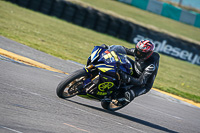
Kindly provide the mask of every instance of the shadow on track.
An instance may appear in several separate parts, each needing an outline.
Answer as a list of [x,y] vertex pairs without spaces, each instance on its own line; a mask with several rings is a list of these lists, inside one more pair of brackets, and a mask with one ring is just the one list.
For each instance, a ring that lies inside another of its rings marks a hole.
[[68,99],[64,99],[66,100],[73,103],[81,105],[87,107],[100,111],[110,114],[120,117],[124,118],[131,121],[144,125],[155,129],[167,132],[174,133],[178,133],[178,132],[171,130],[156,124],[143,120],[137,118],[124,114],[117,112],[110,111],[100,108],[88,105],[74,101]]

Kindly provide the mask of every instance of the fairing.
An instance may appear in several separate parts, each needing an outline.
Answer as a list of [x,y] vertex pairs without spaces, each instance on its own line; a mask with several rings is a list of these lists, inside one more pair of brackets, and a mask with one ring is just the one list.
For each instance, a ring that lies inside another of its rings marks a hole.
[[[87,65],[91,64],[89,65],[91,66],[86,66],[84,69],[89,76],[91,78],[86,79],[84,82],[84,88],[87,88],[88,84],[93,84],[94,88],[91,92],[93,92],[92,93],[88,95],[88,92],[84,92],[79,96],[83,95],[87,95],[87,96],[83,96],[86,97],[95,99],[102,98],[106,95],[108,95],[112,93],[119,85],[118,76],[116,73],[120,70],[130,74],[132,73],[132,66],[128,59],[127,59],[126,55],[120,54],[116,52],[120,50],[119,49],[115,49],[111,48],[112,49],[106,49],[100,46],[95,46],[92,52],[90,58],[89,56]],[[92,74],[90,67],[94,68],[98,69],[99,72],[95,78],[91,76]]]

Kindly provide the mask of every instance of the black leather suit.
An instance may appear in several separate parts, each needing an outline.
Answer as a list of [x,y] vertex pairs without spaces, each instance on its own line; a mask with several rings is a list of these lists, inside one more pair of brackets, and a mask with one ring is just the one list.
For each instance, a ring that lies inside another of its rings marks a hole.
[[[135,93],[135,96],[138,96],[146,93],[152,88],[155,78],[156,77],[159,65],[159,59],[160,57],[158,53],[154,52],[149,58],[143,61],[137,59],[134,61],[130,58],[128,58],[130,61],[133,67],[133,73],[131,76],[130,84],[134,85],[134,87],[132,88]],[[124,54],[134,56],[135,58],[134,51],[134,47],[133,49],[129,49],[123,46],[117,45],[113,45],[108,48],[108,49],[113,50],[116,52]]]

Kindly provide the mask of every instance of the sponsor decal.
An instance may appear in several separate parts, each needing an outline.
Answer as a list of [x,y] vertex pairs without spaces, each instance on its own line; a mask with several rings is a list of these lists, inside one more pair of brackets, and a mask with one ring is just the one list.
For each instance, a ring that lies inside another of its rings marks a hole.
[[177,58],[190,62],[190,63],[200,65],[200,57],[199,55],[192,52],[190,52],[186,50],[184,50],[178,47],[173,46],[167,43],[167,40],[163,40],[162,42],[150,39],[151,38],[145,38],[145,37],[141,35],[137,35],[134,39],[133,37],[133,43],[137,44],[138,41],[142,40],[147,39],[151,41],[155,44],[155,51],[161,53],[168,54],[166,55],[172,56],[176,58]]
[[104,90],[109,89],[113,87],[114,85],[114,83],[110,82],[105,82],[100,84],[99,83],[98,89],[101,91],[106,91]]

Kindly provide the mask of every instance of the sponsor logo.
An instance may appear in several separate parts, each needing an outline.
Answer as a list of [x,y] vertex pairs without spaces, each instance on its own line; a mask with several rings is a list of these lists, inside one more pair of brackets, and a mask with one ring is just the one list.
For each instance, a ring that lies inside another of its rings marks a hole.
[[167,40],[163,40],[162,42],[150,39],[151,38],[145,38],[144,36],[138,35],[134,38],[133,39],[133,43],[137,44],[138,41],[142,40],[147,39],[151,41],[155,44],[155,51],[158,52],[166,54],[180,59],[185,60],[193,64],[197,64],[200,65],[200,57],[199,55],[192,52],[190,52],[186,50],[184,50],[180,48],[173,46],[169,44],[167,44]]
[[98,89],[101,91],[106,91],[104,90],[109,89],[113,87],[114,85],[114,83],[110,82],[105,82],[100,84],[99,83]]

